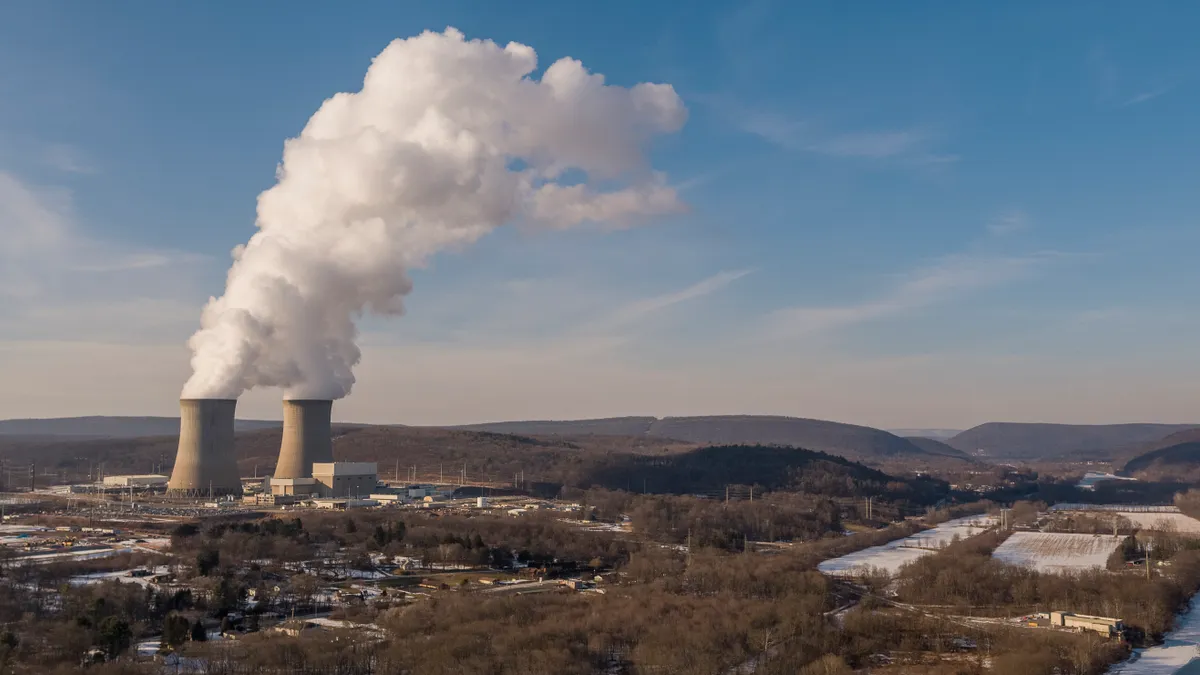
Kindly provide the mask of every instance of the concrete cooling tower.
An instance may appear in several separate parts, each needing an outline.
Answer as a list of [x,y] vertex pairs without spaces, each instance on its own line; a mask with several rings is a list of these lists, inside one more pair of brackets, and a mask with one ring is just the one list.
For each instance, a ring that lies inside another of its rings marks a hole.
[[234,452],[234,426],[236,399],[181,399],[180,432],[178,451],[168,488],[172,494],[190,496],[241,494],[241,482]]
[[305,478],[312,477],[313,462],[333,462],[331,428],[332,400],[284,400],[283,405],[283,432],[279,457],[273,478]]

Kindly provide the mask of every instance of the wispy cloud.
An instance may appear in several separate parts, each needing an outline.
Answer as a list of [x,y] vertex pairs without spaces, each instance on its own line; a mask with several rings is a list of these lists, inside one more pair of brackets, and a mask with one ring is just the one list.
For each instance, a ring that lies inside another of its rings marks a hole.
[[60,187],[35,186],[10,173],[0,171],[0,296],[6,288],[20,288],[24,296],[44,283],[61,279],[62,275],[128,271],[161,268],[202,260],[201,256],[165,250],[150,250],[103,241],[89,236],[77,225],[70,192]]
[[987,225],[988,232],[994,236],[1000,237],[1009,235],[1026,230],[1031,226],[1031,221],[1028,215],[1022,210],[1016,209],[999,216],[990,221]]
[[1004,285],[1025,278],[1042,266],[1064,255],[1056,252],[1040,252],[1019,256],[992,256],[961,254],[949,256],[901,276],[893,287],[871,299],[839,306],[793,307],[776,310],[768,316],[768,333],[776,337],[786,338],[805,337],[832,332],[862,323],[907,315],[931,306],[955,300],[975,292]]
[[711,294],[750,274],[753,270],[741,270],[720,272],[692,285],[680,290],[645,298],[625,304],[610,313],[592,326],[602,326],[610,329],[629,325],[648,318],[676,305],[698,299]]
[[[186,311],[196,317],[200,299],[189,294],[189,270],[185,265],[205,260],[201,256],[165,250],[147,249],[92,237],[76,220],[70,192],[62,188],[34,185],[11,173],[0,172],[0,334],[41,339],[120,334],[136,338],[142,328],[158,328],[174,322],[177,326]],[[163,308],[172,307],[169,317]]]
[[65,173],[86,174],[95,173],[96,169],[94,165],[79,148],[64,143],[52,143],[44,146],[41,151],[41,162],[51,168]]
[[1164,86],[1158,88],[1146,91],[1138,94],[1124,101],[1121,105],[1125,107],[1134,106],[1153,100],[1170,92],[1174,86]]
[[717,99],[716,104],[738,129],[786,150],[819,154],[833,157],[869,160],[900,160],[926,165],[952,163],[960,159],[956,155],[933,152],[938,136],[925,128],[903,128],[844,131],[821,124],[780,114],[774,111],[754,109]]
[[912,130],[869,132],[851,133],[835,135],[812,144],[809,149],[831,155],[842,157],[857,157],[875,159],[882,159],[912,153],[928,142],[928,135],[924,132]]

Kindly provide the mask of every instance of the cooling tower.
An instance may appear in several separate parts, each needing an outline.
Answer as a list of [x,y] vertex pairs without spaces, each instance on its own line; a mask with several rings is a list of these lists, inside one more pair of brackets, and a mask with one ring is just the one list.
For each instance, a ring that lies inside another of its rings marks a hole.
[[195,496],[241,494],[241,482],[234,452],[234,424],[236,399],[181,399],[180,432],[178,451],[168,488],[172,494]]
[[313,462],[333,462],[331,430],[331,400],[283,400],[283,431],[279,457],[274,474],[274,478],[311,478]]

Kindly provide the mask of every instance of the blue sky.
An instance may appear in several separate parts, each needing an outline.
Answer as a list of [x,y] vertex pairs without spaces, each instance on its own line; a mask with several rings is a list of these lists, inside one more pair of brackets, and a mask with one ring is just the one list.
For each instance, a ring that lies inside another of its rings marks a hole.
[[[221,292],[230,249],[252,235],[256,195],[271,185],[282,148],[327,96],[358,89],[370,60],[393,39],[454,25],[470,37],[522,42],[537,50],[541,67],[569,55],[615,84],[670,82],[690,109],[683,131],[656,141],[651,159],[681,191],[690,213],[625,231],[590,228],[545,234],[507,227],[416,272],[405,318],[364,320],[359,385],[335,410],[340,419],[420,423],[641,414],[776,413],[895,427],[964,427],[991,420],[1090,422],[1200,420],[1200,322],[1197,311],[1200,180],[1200,43],[1193,38],[1200,8],[1183,2],[1100,7],[1092,3],[648,3],[419,3],[74,3],[40,2],[0,7],[0,417],[171,413],[188,370],[186,347],[205,299]],[[277,417],[279,392],[256,391],[242,398],[241,415]]]

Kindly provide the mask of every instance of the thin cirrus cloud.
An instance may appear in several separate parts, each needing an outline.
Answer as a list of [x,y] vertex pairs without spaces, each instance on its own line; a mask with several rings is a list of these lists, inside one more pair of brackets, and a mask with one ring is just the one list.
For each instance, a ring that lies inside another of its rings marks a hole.
[[[615,350],[634,341],[640,328],[683,307],[720,292],[738,280],[750,274],[754,270],[736,270],[719,272],[679,290],[648,296],[618,304],[611,309],[599,312],[597,317],[568,327],[561,331],[532,341],[536,353],[552,358],[575,358]],[[545,306],[538,311],[545,311]]]
[[[157,323],[163,303],[187,302],[171,294],[181,290],[178,281],[187,277],[187,271],[179,266],[203,259],[197,255],[141,248],[93,238],[80,226],[75,217],[71,192],[62,188],[35,185],[10,172],[0,171],[0,305],[3,309],[0,325],[9,335],[16,331],[45,338],[78,336],[104,323],[104,307],[114,307],[112,316],[135,317],[127,305],[132,302],[146,301],[147,318]],[[80,303],[88,305],[88,312],[79,312]],[[127,324],[128,331],[137,332],[137,325]],[[69,325],[71,316],[78,317],[77,325]]]
[[944,164],[959,160],[957,155],[933,152],[936,135],[920,128],[855,131],[839,131],[769,111],[748,109],[726,103],[718,104],[739,130],[758,137],[786,150],[819,154],[839,158],[871,160],[901,160],[922,164]]
[[1165,86],[1146,91],[1135,95],[1126,100],[1122,104],[1123,107],[1127,107],[1139,105],[1153,100],[1170,92],[1173,87],[1169,86]]
[[1032,224],[1028,215],[1023,210],[1015,209],[999,216],[990,221],[987,225],[988,232],[994,236],[1000,237],[1014,234],[1028,229]]
[[652,317],[674,306],[704,297],[723,289],[738,280],[750,274],[753,270],[739,270],[735,271],[722,271],[683,289],[645,298],[625,304],[603,318],[599,325],[613,328],[627,326]]
[[932,306],[956,300],[972,293],[1022,280],[1064,254],[1051,251],[1015,256],[991,256],[964,254],[951,255],[903,275],[893,287],[870,299],[838,306],[803,306],[778,309],[767,316],[767,334],[776,338],[806,338],[824,335],[872,321],[901,317]]
[[41,151],[41,163],[62,173],[85,174],[91,174],[96,172],[96,168],[81,150],[71,145],[60,143],[52,143],[44,146]]

